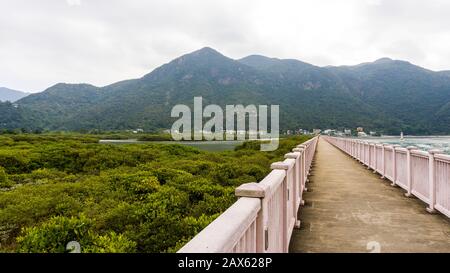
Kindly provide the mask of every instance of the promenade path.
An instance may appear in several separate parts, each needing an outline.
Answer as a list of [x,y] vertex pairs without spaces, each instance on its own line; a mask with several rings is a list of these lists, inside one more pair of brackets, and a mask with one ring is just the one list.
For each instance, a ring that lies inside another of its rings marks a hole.
[[289,252],[369,252],[378,249],[382,252],[450,252],[450,220],[440,214],[429,214],[426,210],[426,204],[415,198],[408,198],[403,195],[405,191],[398,187],[391,187],[390,181],[382,179],[357,161],[324,140],[320,138],[309,182],[307,186],[308,190],[304,195],[307,204],[300,210],[301,229],[295,229],[292,235]]

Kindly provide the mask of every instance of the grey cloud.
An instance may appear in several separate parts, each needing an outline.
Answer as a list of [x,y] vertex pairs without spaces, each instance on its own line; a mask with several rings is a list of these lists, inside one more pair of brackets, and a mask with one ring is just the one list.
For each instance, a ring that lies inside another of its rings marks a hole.
[[258,0],[198,0],[194,1],[178,0],[69,0],[0,0],[1,15],[0,20],[0,85],[28,91],[40,91],[57,82],[86,82],[101,86],[120,80],[139,77],[178,56],[205,46],[210,46],[233,58],[239,58],[254,53],[283,58],[296,58],[319,65],[353,64],[372,60],[385,56],[402,59],[436,70],[449,69],[450,46],[449,19],[450,4],[443,0],[420,1],[416,0],[349,0],[337,2],[333,0],[303,1],[291,0],[280,1]]

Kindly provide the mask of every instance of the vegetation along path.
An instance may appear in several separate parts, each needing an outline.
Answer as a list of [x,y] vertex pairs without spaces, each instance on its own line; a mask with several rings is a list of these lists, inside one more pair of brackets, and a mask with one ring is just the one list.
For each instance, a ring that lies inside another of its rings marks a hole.
[[319,143],[310,182],[307,186],[309,192],[305,194],[306,204],[304,208],[300,210],[302,226],[299,230],[295,230],[291,239],[290,252],[370,252],[374,251],[387,252],[450,252],[450,221],[440,214],[428,214],[425,209],[426,205],[417,199],[405,197],[401,188],[390,186],[390,182],[383,180],[370,170],[322,139]]

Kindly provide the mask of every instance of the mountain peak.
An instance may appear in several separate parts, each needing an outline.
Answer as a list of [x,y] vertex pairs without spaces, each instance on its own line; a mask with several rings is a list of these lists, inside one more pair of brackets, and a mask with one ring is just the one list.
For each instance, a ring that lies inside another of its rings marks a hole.
[[177,75],[174,77],[184,77],[191,78],[194,71],[198,71],[202,70],[203,72],[212,70],[217,71],[215,73],[225,67],[235,66],[237,62],[230,58],[225,56],[211,47],[203,47],[203,48],[181,56],[164,65],[157,68],[143,77],[147,80],[167,78],[168,75]]
[[204,47],[200,49],[193,52],[189,53],[183,56],[201,56],[210,57],[214,56],[219,57],[225,57],[225,56],[216,50],[210,47]]
[[241,63],[254,67],[258,68],[265,67],[279,63],[280,60],[278,59],[268,57],[261,55],[251,55],[247,56],[238,60]]
[[168,64],[173,63],[175,63],[179,65],[188,62],[195,61],[193,62],[204,61],[210,61],[214,60],[218,61],[222,61],[227,60],[225,59],[232,60],[219,52],[212,48],[208,47],[203,47],[203,48],[181,56],[175,59],[171,62]]
[[218,51],[210,47],[206,46],[207,47],[204,47],[200,49],[195,51],[195,52],[202,53],[216,53],[221,54]]
[[247,56],[239,60],[253,59],[257,59],[272,60],[278,60],[277,58],[273,58],[257,54],[254,54]]
[[61,83],[57,83],[47,89],[53,88],[68,87],[80,87],[93,88],[97,88],[97,87],[91,84],[85,83],[69,83],[59,82]]
[[390,58],[386,57],[382,58],[381,58],[375,61],[374,63],[386,63],[393,62],[394,60]]

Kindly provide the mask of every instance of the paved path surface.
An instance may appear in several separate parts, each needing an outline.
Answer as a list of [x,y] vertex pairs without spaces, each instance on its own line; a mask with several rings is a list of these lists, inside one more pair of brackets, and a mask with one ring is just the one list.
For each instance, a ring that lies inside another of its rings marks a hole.
[[418,199],[404,197],[404,191],[397,187],[390,186],[390,181],[384,180],[362,165],[324,140],[320,140],[310,178],[310,182],[307,186],[309,192],[305,193],[306,205],[300,210],[301,228],[294,230],[291,240],[290,252],[370,252],[367,248],[369,243],[370,248],[379,246],[381,252],[450,252],[450,220],[439,214],[430,214],[425,211],[426,205]]

